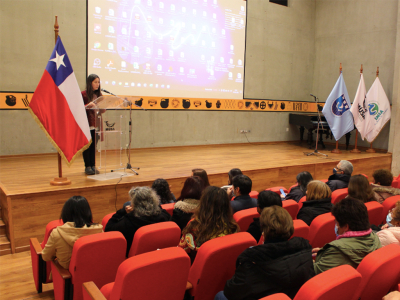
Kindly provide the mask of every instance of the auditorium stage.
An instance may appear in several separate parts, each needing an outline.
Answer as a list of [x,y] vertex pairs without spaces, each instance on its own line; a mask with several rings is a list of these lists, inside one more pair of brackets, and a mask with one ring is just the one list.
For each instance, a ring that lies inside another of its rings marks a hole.
[[63,162],[63,174],[73,183],[68,186],[55,187],[49,184],[50,180],[57,176],[57,154],[49,154],[0,157],[0,177],[2,218],[6,224],[12,253],[29,250],[29,237],[36,237],[41,241],[43,237],[45,226],[48,222],[59,217],[64,202],[73,195],[81,195],[87,198],[91,206],[95,222],[101,222],[102,217],[120,207],[128,200],[128,191],[133,186],[149,186],[158,177],[167,179],[174,194],[178,197],[184,181],[190,175],[193,168],[203,168],[208,172],[211,185],[222,186],[227,184],[227,172],[233,168],[239,168],[253,180],[253,190],[261,191],[268,187],[281,186],[289,187],[294,184],[296,174],[302,171],[309,171],[315,179],[327,179],[340,159],[349,160],[354,164],[354,174],[364,173],[371,179],[373,170],[380,168],[391,168],[392,155],[388,153],[368,153],[354,154],[344,150],[342,154],[334,154],[327,150],[322,150],[328,157],[305,156],[303,152],[310,152],[305,142],[301,145],[297,143],[257,143],[193,146],[140,149],[131,150],[131,165],[140,167],[138,175],[103,181],[90,180],[84,173],[84,167],[82,157],[77,158],[73,165],[69,168]]

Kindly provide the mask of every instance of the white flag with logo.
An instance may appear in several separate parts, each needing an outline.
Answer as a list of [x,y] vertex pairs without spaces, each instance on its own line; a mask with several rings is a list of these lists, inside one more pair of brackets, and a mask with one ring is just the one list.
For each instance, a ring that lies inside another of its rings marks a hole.
[[390,103],[379,79],[377,76],[366,96],[366,105],[367,109],[366,118],[366,138],[369,143],[373,142],[385,124],[390,120],[391,116]]
[[353,115],[355,125],[359,132],[363,141],[366,136],[367,133],[366,128],[366,124],[365,115],[367,111],[366,102],[366,90],[363,75],[363,73],[360,73],[360,80],[354,101],[350,110]]

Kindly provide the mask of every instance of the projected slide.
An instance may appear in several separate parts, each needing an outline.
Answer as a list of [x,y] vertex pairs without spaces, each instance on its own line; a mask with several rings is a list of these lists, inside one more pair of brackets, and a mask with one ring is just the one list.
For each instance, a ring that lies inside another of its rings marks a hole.
[[88,0],[88,74],[94,73],[100,76],[103,88],[120,95],[211,98],[243,99],[244,62],[246,11],[245,2],[241,0]]

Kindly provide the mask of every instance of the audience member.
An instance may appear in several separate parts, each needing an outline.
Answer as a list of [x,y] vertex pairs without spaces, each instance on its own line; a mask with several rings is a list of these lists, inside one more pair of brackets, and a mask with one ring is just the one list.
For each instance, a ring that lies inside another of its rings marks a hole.
[[[257,201],[257,212],[261,215],[262,212],[264,208],[269,207],[275,205],[282,207],[282,201],[278,194],[274,192],[270,191],[263,191],[259,193]],[[249,233],[255,238],[257,242],[260,240],[262,234],[260,224],[260,219],[258,218],[254,218],[247,231]]]
[[381,231],[377,232],[377,234],[379,238],[382,245],[382,246],[386,246],[390,244],[396,244],[400,245],[400,201],[398,201],[395,206],[388,214],[386,220],[387,223],[383,226]]
[[172,192],[170,191],[170,187],[167,181],[164,179],[159,178],[154,181],[152,185],[152,189],[156,192],[159,197],[160,201],[160,204],[164,204],[177,202],[176,201],[176,199]]
[[333,175],[331,175],[328,179],[327,185],[329,186],[332,192],[338,189],[347,188],[350,180],[351,175],[353,171],[353,166],[351,162],[345,160],[341,160],[333,170]]
[[194,212],[197,208],[199,204],[199,200],[202,194],[204,187],[204,183],[200,178],[196,176],[191,177],[187,178],[182,189],[180,197],[178,198],[173,211],[172,220],[183,230],[191,218]]
[[209,187],[207,186],[211,186],[210,185],[207,173],[204,169],[201,169],[197,168],[192,170],[192,176],[196,176],[202,179],[204,184],[204,188]]
[[202,244],[214,238],[234,233],[239,231],[239,226],[234,220],[230,205],[230,201],[227,194],[223,189],[214,186],[210,186],[205,189],[200,201],[198,208],[194,214],[193,219],[183,230],[181,239],[179,245],[182,248],[189,254],[192,264],[193,262],[198,250]]
[[252,181],[248,176],[244,175],[238,175],[233,178],[232,187],[227,190],[228,195],[230,198],[233,190],[236,196],[233,201],[230,202],[234,213],[241,210],[251,208],[257,206],[257,200],[249,196],[252,186]]
[[331,191],[329,187],[323,182],[318,180],[314,180],[309,183],[307,187],[306,200],[303,204],[302,208],[298,211],[297,219],[303,220],[309,227],[313,219],[320,215],[331,211],[332,206],[331,199]]
[[159,205],[159,199],[155,191],[148,187],[133,187],[129,192],[131,200],[131,205],[119,210],[111,217],[106,226],[105,231],[118,231],[123,234],[127,242],[127,248],[126,255],[128,256],[131,245],[135,234],[138,229],[143,226],[171,220],[167,211],[163,210]]
[[290,238],[294,231],[292,218],[284,208],[277,206],[272,206],[264,209],[261,214],[260,221],[265,241],[263,245],[255,246],[247,249],[237,258],[235,275],[227,281],[223,292],[220,292],[216,295],[215,300],[232,300],[259,299],[275,293],[284,293],[292,299],[304,283],[314,276],[311,247],[308,241],[299,237]]
[[364,203],[372,201],[377,201],[378,196],[376,195],[368,181],[368,180],[365,176],[360,174],[361,175],[357,175],[351,176],[348,187],[348,196],[346,197],[351,197],[363,201]]
[[46,244],[42,252],[42,257],[44,261],[49,261],[56,258],[59,263],[63,268],[68,269],[74,244],[80,237],[103,232],[103,228],[102,225],[93,223],[91,210],[88,201],[83,196],[74,196],[67,200],[62,209],[60,218],[65,223],[61,226],[57,227],[52,231]]
[[[222,188],[226,190],[232,187],[232,183],[233,177],[235,177],[237,175],[243,175],[242,171],[240,169],[236,168],[232,169],[228,172],[228,184],[220,188]],[[232,191],[231,195],[228,196],[232,197],[235,197],[234,191]]]
[[317,254],[314,266],[315,273],[318,274],[335,267],[346,264],[356,268],[364,257],[382,246],[377,235],[371,230],[366,205],[361,201],[350,197],[342,200],[333,207],[332,213],[335,218],[335,232],[337,236],[336,240],[329,243],[322,248],[314,248],[312,252]]
[[308,183],[313,180],[312,176],[309,172],[305,171],[300,173],[296,176],[296,180],[298,185],[292,188],[289,193],[288,193],[284,199],[285,200],[290,200],[288,199],[294,200],[297,202],[299,202],[301,198],[305,196],[306,195],[307,187]]
[[384,169],[381,169],[374,171],[372,175],[374,180],[374,181],[372,185],[373,189],[377,196],[377,202],[382,203],[386,198],[397,195],[400,195],[400,189],[396,188],[393,188],[391,185],[393,181],[393,177],[392,173],[388,170]]

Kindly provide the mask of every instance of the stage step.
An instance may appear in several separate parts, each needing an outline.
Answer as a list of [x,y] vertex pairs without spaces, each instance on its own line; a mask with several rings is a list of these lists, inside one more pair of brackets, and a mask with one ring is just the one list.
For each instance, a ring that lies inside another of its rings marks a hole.
[[0,237],[5,236],[6,234],[6,226],[2,219],[0,219]]
[[0,239],[0,256],[8,254],[11,254],[11,247],[10,242],[6,236],[1,236]]

